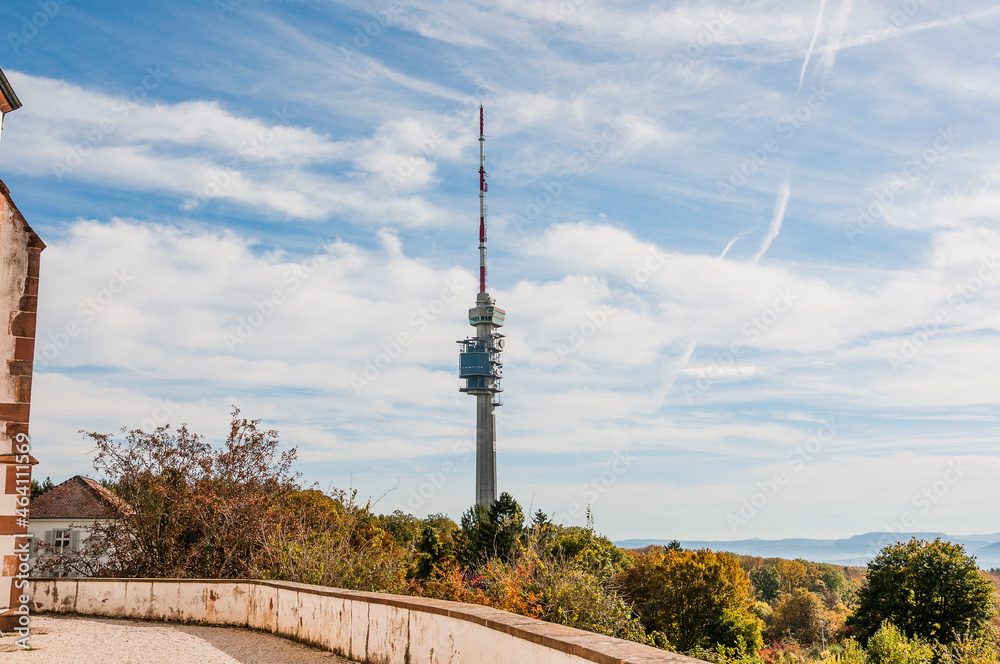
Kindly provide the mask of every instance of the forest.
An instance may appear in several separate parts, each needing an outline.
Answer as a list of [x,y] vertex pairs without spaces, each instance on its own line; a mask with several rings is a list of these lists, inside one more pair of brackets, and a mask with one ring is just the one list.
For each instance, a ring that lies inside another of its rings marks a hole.
[[942,540],[890,543],[864,568],[682,548],[680,543],[625,551],[594,530],[591,517],[586,527],[559,525],[541,511],[525,516],[519,503],[506,493],[490,506],[471,506],[457,522],[444,515],[376,514],[371,505],[358,502],[355,494],[303,486],[292,470],[296,450],[280,451],[278,433],[233,411],[230,433],[220,448],[185,428],[123,431],[121,437],[97,433],[86,434],[96,447],[95,467],[103,483],[116,495],[113,518],[96,525],[80,550],[56,552],[42,543],[35,569],[78,576],[278,579],[358,590],[405,594],[474,603],[654,646],[716,663],[791,664],[801,662],[842,662],[846,664],[1000,663],[1000,619],[997,614],[999,573],[981,571],[960,546]]

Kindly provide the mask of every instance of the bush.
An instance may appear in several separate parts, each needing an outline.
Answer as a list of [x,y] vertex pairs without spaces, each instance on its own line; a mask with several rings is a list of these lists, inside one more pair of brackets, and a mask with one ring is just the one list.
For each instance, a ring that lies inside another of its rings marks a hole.
[[109,434],[87,433],[96,446],[95,468],[113,488],[120,501],[114,504],[112,518],[91,528],[94,541],[113,554],[95,559],[91,573],[104,576],[131,577],[251,578],[257,576],[262,557],[289,513],[287,508],[292,495],[300,489],[289,469],[296,455],[295,448],[279,453],[277,431],[258,429],[259,421],[239,418],[239,409],[233,409],[230,433],[220,450],[183,426],[174,431],[163,425],[150,433],[123,429],[124,440],[116,440]]

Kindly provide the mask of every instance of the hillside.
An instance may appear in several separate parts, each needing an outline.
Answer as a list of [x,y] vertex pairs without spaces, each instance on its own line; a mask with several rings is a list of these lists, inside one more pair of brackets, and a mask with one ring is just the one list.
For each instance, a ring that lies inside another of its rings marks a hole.
[[[800,558],[811,561],[850,566],[863,566],[887,544],[897,541],[906,541],[913,537],[932,540],[938,538],[963,545],[967,553],[976,557],[979,565],[982,569],[1000,568],[1000,533],[984,535],[953,536],[942,533],[906,533],[872,532],[843,539],[829,540],[801,538],[794,538],[775,540],[754,539],[727,541],[703,541],[681,540],[682,546],[687,549],[706,548],[715,551],[728,551],[745,555],[793,559]],[[671,540],[649,539],[628,539],[614,542],[620,548],[633,549],[653,545],[666,545]]]

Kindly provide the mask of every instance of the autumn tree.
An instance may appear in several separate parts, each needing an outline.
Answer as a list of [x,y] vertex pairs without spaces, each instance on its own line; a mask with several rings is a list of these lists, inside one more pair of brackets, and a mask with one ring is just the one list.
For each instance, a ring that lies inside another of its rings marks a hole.
[[259,573],[265,578],[376,592],[399,592],[404,589],[410,549],[399,545],[394,537],[370,511],[370,505],[356,502],[356,492],[333,491],[329,494],[312,489],[293,492],[287,503],[288,509],[276,524],[273,535],[259,557]]
[[115,504],[113,518],[94,527],[95,535],[113,550],[102,573],[110,576],[159,577],[245,578],[255,573],[259,554],[266,548],[284,511],[287,498],[299,488],[289,469],[297,454],[294,448],[280,452],[277,431],[260,429],[258,420],[242,419],[234,408],[228,437],[218,450],[184,425],[173,431],[166,424],[150,432],[123,429],[121,440],[108,434],[86,433],[96,446],[95,468],[114,488],[120,502]]
[[800,588],[790,594],[784,595],[774,608],[767,631],[770,639],[777,640],[787,639],[805,645],[811,645],[821,642],[822,622],[824,618],[824,608],[820,600],[813,592]]
[[357,589],[390,591],[402,588],[406,553],[370,512],[367,505],[356,505],[353,496],[336,491],[331,494],[301,487],[290,467],[297,454],[294,448],[281,451],[277,431],[262,429],[259,420],[246,420],[234,409],[226,441],[216,447],[183,425],[173,431],[167,424],[152,431],[124,430],[121,438],[99,433],[86,434],[96,445],[95,467],[117,497],[110,520],[94,525],[86,548],[65,554],[79,559],[52,562],[86,575],[137,577],[271,578]]
[[869,563],[866,582],[858,593],[858,607],[849,622],[855,625],[862,640],[867,641],[886,621],[896,626],[909,638],[916,637],[947,645],[966,638],[984,637],[991,619],[996,615],[996,601],[992,584],[978,569],[973,558],[966,555],[963,546],[936,539],[932,543],[914,538],[908,542],[889,544]]
[[390,533],[399,545],[406,548],[411,548],[416,546],[422,534],[423,525],[417,517],[403,512],[397,509],[392,514],[379,516],[378,519],[383,528]]
[[807,580],[807,568],[803,562],[796,560],[778,559],[775,563],[775,568],[778,573],[780,582],[780,590],[784,593],[791,593],[797,588],[804,586]]
[[672,550],[661,547],[650,547],[635,553],[635,563],[617,578],[625,595],[632,600],[646,631],[663,633],[671,644],[683,651],[689,651],[695,648],[713,648],[720,645],[755,653],[762,645],[761,622],[753,613],[754,602],[748,576],[733,556],[704,549],[683,551]]

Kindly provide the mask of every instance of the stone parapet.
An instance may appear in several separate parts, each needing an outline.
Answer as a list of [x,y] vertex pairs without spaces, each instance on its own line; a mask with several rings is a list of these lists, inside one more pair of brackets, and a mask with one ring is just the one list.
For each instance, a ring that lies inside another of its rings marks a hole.
[[384,664],[436,664],[443,663],[482,664],[572,664],[590,662],[605,664],[699,664],[699,660],[611,637],[546,622],[482,606],[416,597],[336,589],[288,582],[240,580],[46,578],[32,580],[32,612],[66,613],[250,627],[308,643],[357,661]]

